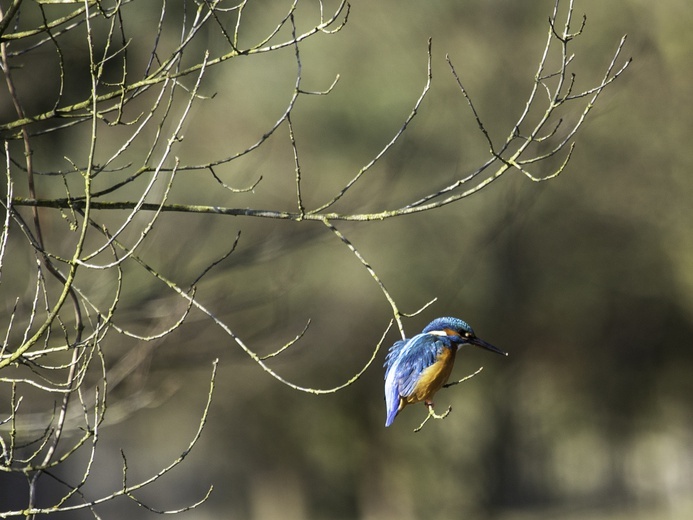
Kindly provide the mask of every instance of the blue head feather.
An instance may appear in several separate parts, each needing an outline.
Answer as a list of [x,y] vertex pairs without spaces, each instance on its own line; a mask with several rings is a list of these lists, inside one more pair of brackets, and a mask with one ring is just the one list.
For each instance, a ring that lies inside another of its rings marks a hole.
[[427,333],[435,331],[442,331],[446,329],[450,329],[459,333],[469,333],[474,334],[472,328],[464,321],[460,319],[452,317],[441,317],[434,320],[423,329],[422,333]]

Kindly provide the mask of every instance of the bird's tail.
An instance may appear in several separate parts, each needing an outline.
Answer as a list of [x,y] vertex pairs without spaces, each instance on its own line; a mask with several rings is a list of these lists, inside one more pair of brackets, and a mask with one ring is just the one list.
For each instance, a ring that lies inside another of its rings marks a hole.
[[400,409],[400,395],[397,382],[395,375],[396,372],[391,365],[386,372],[385,385],[385,398],[387,414],[387,418],[384,426],[388,427],[392,424]]
[[398,414],[400,401],[399,394],[394,386],[390,384],[386,384],[386,391],[385,396],[387,415],[385,426],[388,427],[392,424]]
[[399,408],[395,407],[394,408],[388,411],[387,420],[386,418],[385,426],[388,427],[394,422],[394,420],[398,413],[398,409]]

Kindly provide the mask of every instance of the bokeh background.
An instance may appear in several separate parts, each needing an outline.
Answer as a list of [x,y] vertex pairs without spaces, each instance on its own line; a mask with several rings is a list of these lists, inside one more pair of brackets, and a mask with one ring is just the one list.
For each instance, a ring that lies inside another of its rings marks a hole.
[[[99,476],[85,490],[97,494],[120,487],[120,448],[127,454],[131,480],[150,475],[184,451],[198,426],[214,357],[221,359],[215,397],[201,441],[182,466],[140,496],[155,508],[185,507],[215,486],[208,503],[182,517],[194,519],[490,519],[679,520],[693,516],[693,250],[692,105],[693,11],[681,0],[609,2],[576,1],[576,22],[586,13],[586,29],[573,48],[579,86],[598,83],[622,35],[628,33],[625,55],[635,58],[625,75],[606,91],[577,137],[577,146],[566,172],[549,182],[535,183],[519,173],[510,173],[474,196],[435,212],[371,223],[336,223],[368,260],[404,311],[413,312],[435,297],[437,302],[404,324],[412,335],[434,317],[448,314],[466,319],[480,336],[511,353],[506,359],[481,351],[463,351],[454,372],[458,378],[485,366],[479,376],[437,395],[438,408],[453,404],[451,416],[412,433],[426,415],[424,406],[408,407],[387,430],[382,392],[384,349],[364,376],[343,391],[321,397],[295,391],[268,376],[211,323],[194,313],[183,327],[159,346],[144,370],[140,368],[129,384],[160,396],[135,414],[112,415],[96,462]],[[347,26],[339,34],[308,40],[302,47],[304,89],[325,90],[339,73],[340,80],[331,95],[301,99],[294,118],[303,168],[306,207],[320,204],[374,156],[399,128],[425,84],[427,38],[433,37],[433,88],[404,138],[337,209],[352,212],[394,206],[446,185],[483,163],[488,149],[444,61],[448,53],[496,142],[503,139],[524,107],[546,36],[553,1],[353,1]],[[242,231],[238,250],[200,286],[198,297],[259,353],[271,353],[313,321],[304,339],[270,364],[285,378],[303,386],[330,387],[346,382],[368,359],[390,319],[390,309],[375,283],[346,247],[316,223],[213,216],[164,215],[146,251],[150,262],[185,286]],[[295,66],[292,49],[210,70],[204,88],[217,96],[196,106],[181,153],[189,163],[246,148],[278,118],[291,94]],[[177,202],[292,210],[293,163],[285,133],[254,154],[222,170],[226,182],[242,186],[264,176],[254,193],[232,195],[194,177],[180,179],[174,194]],[[145,332],[182,308],[163,288],[144,276],[128,287],[122,307],[131,327]],[[285,8],[250,3],[246,31],[262,33]],[[100,509],[105,518],[149,518],[155,515],[125,500]],[[142,7],[136,21],[145,32],[159,15]],[[130,389],[124,384],[113,395],[114,411]],[[81,145],[61,142],[60,157]],[[109,355],[118,358],[120,345],[115,338]],[[398,339],[391,330],[386,345]]]

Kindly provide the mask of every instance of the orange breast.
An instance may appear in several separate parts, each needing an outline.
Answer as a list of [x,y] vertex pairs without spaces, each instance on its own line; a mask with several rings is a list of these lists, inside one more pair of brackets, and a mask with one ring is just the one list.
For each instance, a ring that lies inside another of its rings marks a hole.
[[437,358],[435,363],[428,367],[423,371],[415,388],[413,393],[405,398],[407,404],[410,404],[431,399],[436,392],[447,382],[451,374],[454,364],[457,349],[444,348],[442,352]]

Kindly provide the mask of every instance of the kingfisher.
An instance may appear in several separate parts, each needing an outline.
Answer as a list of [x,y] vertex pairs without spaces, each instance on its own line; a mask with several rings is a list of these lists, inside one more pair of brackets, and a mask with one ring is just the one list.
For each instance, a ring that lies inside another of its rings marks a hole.
[[385,396],[387,412],[386,427],[390,426],[400,411],[407,405],[423,401],[432,411],[434,394],[446,384],[451,374],[457,352],[462,346],[471,345],[483,348],[507,356],[506,352],[477,337],[471,327],[463,320],[451,317],[440,317],[428,324],[421,333],[409,339],[397,341],[390,348],[385,361]]

